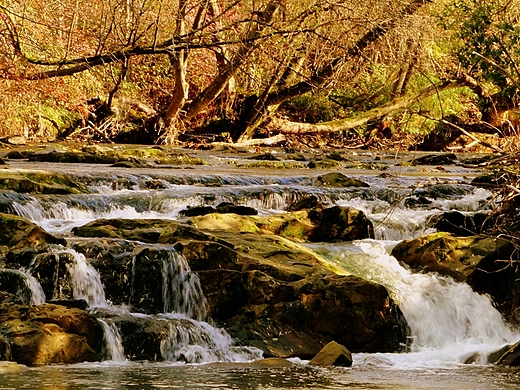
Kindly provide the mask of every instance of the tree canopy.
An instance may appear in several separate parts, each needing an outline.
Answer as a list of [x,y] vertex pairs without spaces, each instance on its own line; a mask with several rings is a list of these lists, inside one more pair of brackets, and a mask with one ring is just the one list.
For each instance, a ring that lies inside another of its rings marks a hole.
[[520,74],[518,67],[519,43],[518,0],[443,0],[355,1],[346,3],[339,0],[189,0],[1,0],[0,5],[0,82],[5,91],[0,104],[8,113],[2,133],[25,131],[31,135],[54,133],[61,138],[88,128],[106,139],[136,139],[149,142],[173,143],[186,132],[210,133],[217,139],[239,141],[281,133],[359,130],[387,121],[396,133],[411,128],[425,130],[424,124],[411,126],[413,116],[423,122],[455,115],[459,124],[487,122],[498,129],[506,119],[511,127],[516,127],[517,97]]

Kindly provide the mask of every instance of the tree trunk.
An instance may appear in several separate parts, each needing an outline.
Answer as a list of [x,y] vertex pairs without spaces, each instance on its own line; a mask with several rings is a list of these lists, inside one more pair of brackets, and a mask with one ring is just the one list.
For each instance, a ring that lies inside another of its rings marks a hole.
[[213,80],[211,84],[190,103],[184,107],[184,119],[190,119],[203,112],[220,94],[229,83],[239,69],[240,65],[244,62],[251,52],[255,49],[255,45],[254,41],[269,23],[278,9],[279,9],[282,3],[278,0],[271,0],[268,4],[263,12],[259,12],[258,19],[250,23],[249,33],[245,38],[243,42],[231,60]]

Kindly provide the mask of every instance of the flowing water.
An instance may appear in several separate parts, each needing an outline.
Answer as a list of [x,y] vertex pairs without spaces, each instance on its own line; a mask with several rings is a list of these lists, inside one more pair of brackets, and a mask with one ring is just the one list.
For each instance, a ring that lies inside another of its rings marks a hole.
[[[410,352],[398,354],[355,354],[353,368],[312,369],[304,362],[295,359],[293,368],[266,368],[253,364],[239,363],[258,358],[258,352],[252,349],[234,347],[230,335],[206,322],[205,301],[199,280],[182,257],[172,248],[162,260],[164,313],[156,318],[170,322],[170,335],[161,342],[161,353],[166,363],[129,362],[125,360],[117,327],[101,314],[109,310],[125,312],[125,307],[114,308],[106,301],[99,276],[82,255],[69,249],[61,248],[76,260],[66,265],[75,286],[74,297],[85,299],[93,313],[99,316],[105,331],[105,363],[29,368],[22,375],[10,374],[3,375],[0,388],[101,389],[205,389],[338,389],[347,387],[357,389],[516,389],[520,384],[520,376],[516,370],[486,365],[484,356],[506,344],[518,340],[520,336],[506,325],[487,297],[476,294],[467,285],[434,275],[414,274],[402,267],[389,253],[397,241],[433,231],[431,218],[448,209],[468,213],[490,209],[490,192],[468,186],[466,176],[476,173],[458,167],[433,175],[393,170],[383,177],[367,172],[351,172],[371,185],[368,189],[325,188],[316,185],[316,173],[312,175],[308,171],[233,170],[226,161],[226,166],[176,170],[166,169],[140,170],[130,173],[108,168],[100,171],[99,167],[47,164],[48,168],[66,171],[88,184],[93,194],[88,195],[38,196],[2,194],[13,201],[12,212],[32,220],[50,232],[65,235],[74,227],[99,218],[153,218],[176,219],[187,206],[212,205],[228,202],[256,207],[262,215],[279,213],[304,196],[313,194],[324,204],[356,207],[364,211],[375,224],[376,239],[340,244],[312,244],[307,247],[320,253],[336,269],[372,280],[387,287],[400,306],[410,326]],[[431,201],[427,207],[409,208],[404,200],[412,194],[425,196]],[[436,196],[430,191],[436,186],[444,186],[445,196]],[[160,189],[147,189],[145,184],[151,180],[160,182]],[[469,356],[477,355],[474,365],[462,364]],[[20,168],[36,168],[30,163],[19,162]]]

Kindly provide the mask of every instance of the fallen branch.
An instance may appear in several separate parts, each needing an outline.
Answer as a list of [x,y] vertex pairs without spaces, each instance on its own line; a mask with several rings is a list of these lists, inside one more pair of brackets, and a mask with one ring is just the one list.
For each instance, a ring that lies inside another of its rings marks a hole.
[[287,120],[274,118],[268,126],[269,129],[286,134],[321,133],[349,130],[364,125],[376,119],[384,117],[390,114],[407,108],[413,104],[436,94],[444,90],[454,88],[460,87],[465,85],[462,80],[449,80],[440,84],[434,85],[426,89],[414,97],[403,98],[375,108],[359,115],[355,117],[315,124],[294,122]]
[[477,143],[481,144],[481,145],[492,149],[500,153],[504,153],[504,151],[498,147],[478,138],[463,128],[448,121],[444,119],[437,119],[420,114],[424,117],[431,120],[436,121],[451,127],[459,131],[463,134],[470,138]]

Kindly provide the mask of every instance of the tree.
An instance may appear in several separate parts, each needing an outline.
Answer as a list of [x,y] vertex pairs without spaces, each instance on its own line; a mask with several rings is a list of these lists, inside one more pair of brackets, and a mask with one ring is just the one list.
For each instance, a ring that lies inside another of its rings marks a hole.
[[[109,94],[109,103],[125,78],[140,72],[157,57],[169,59],[171,89],[166,104],[156,109],[160,113],[153,121],[156,139],[173,143],[178,131],[209,112],[217,104],[232,105],[228,98],[223,104],[223,94],[236,98],[233,106],[236,113],[232,134],[233,140],[253,138],[257,129],[285,100],[332,85],[349,72],[351,64],[362,59],[366,50],[405,19],[427,4],[429,0],[394,1],[391,6],[386,1],[345,3],[339,0],[265,0],[261,1],[219,0],[62,0],[57,2],[24,0],[0,5],[4,26],[1,43],[6,49],[4,76],[37,81],[50,78],[71,76],[94,68],[111,69],[116,63],[119,67]],[[137,67],[131,63],[140,61],[146,65]],[[406,70],[401,81],[406,82]]]
[[507,117],[508,113],[518,108],[520,87],[520,2],[516,0],[496,0],[492,1],[476,0],[453,1],[442,16],[442,20],[446,29],[453,34],[454,48],[454,53],[457,63],[455,72],[462,73],[462,76],[472,80],[469,85],[479,98],[483,121],[499,127]]

